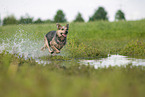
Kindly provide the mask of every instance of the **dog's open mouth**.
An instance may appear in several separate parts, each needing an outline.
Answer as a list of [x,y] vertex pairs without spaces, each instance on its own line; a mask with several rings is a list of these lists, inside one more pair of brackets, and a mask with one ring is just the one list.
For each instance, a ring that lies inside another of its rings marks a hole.
[[62,34],[62,36],[67,37],[67,35],[66,34]]

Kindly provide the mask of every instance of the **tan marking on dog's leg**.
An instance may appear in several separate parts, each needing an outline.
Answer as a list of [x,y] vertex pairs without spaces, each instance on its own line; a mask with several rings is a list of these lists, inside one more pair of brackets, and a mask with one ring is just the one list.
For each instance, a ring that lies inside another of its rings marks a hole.
[[53,50],[54,48],[55,52],[56,53],[60,53],[60,52],[55,46],[51,46]]
[[51,51],[49,46],[46,36],[45,38],[45,43],[50,53],[54,52],[52,51]]

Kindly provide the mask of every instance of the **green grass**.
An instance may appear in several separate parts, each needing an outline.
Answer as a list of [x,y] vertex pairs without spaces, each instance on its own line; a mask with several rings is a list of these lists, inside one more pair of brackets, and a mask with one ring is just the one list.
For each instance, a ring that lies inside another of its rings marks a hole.
[[[144,29],[145,22],[143,21],[133,21],[127,22],[123,21],[117,22],[109,22],[99,21],[99,22],[79,23],[70,23],[70,27],[69,31],[68,40],[66,47],[62,50],[63,54],[67,55],[69,57],[78,58],[95,57],[93,58],[102,57],[106,57],[106,55],[111,53],[112,54],[120,53],[123,54],[122,51],[123,48],[129,43],[134,40],[138,40],[142,42],[145,42],[145,38],[144,40],[145,34],[145,27]],[[21,37],[29,39],[32,41],[39,41],[43,43],[43,38],[46,33],[52,30],[57,30],[56,25],[54,24],[30,24],[28,25],[14,25],[4,26],[0,27],[0,30],[1,34],[0,38],[5,39],[7,36],[8,40],[9,38],[14,39],[14,35],[17,33],[21,33],[24,35]],[[1,39],[0,42],[2,43]]]
[[[94,67],[82,65],[75,61],[79,58],[96,58],[105,57],[109,54],[117,54],[115,53],[136,57],[145,57],[145,21],[132,21],[126,22],[122,21],[118,22],[108,22],[98,21],[100,22],[78,23],[70,23],[70,27],[68,36],[67,45],[62,49],[61,56],[44,56],[39,59],[52,61],[51,63],[44,65],[36,63],[34,59],[26,59],[18,54],[10,54],[5,52],[9,47],[6,48],[0,55],[0,97],[145,97],[145,66],[132,66],[132,64],[126,64],[127,66],[103,68],[94,69]],[[27,25],[16,25],[0,26],[0,47],[3,43],[14,42],[18,43],[23,39],[27,40],[27,42],[32,41],[32,46],[34,49],[39,49],[43,44],[43,38],[45,34],[49,31],[57,29],[55,24],[31,24]],[[26,47],[29,45],[23,45]],[[12,44],[8,44],[11,46]]]
[[145,42],[137,40],[133,41],[132,41],[127,44],[121,51],[120,53],[124,55],[138,57],[145,57]]
[[[106,57],[108,53],[109,54],[114,54],[118,53],[123,54],[125,53],[122,53],[122,50],[126,45],[132,41],[137,40],[142,41],[140,42],[145,42],[145,38],[144,40],[145,34],[145,26],[144,28],[145,22],[143,21],[132,21],[126,22],[122,21],[118,22],[109,22],[99,21],[99,22],[79,23],[70,23],[70,26],[67,45],[65,47],[62,51],[64,55],[73,58],[84,58],[91,57],[95,58],[102,57]],[[0,27],[1,36],[0,37],[0,43],[2,43],[2,41],[1,39],[11,38],[11,40],[15,39],[14,35],[17,33],[21,33],[23,34],[21,38],[23,37],[24,39],[26,38],[31,40],[32,41],[38,41],[42,43],[43,43],[43,38],[46,33],[52,30],[57,30],[56,25],[54,24],[31,24],[27,25],[14,25],[4,26]],[[64,25],[66,24],[61,24]]]
[[3,97],[97,97],[141,97],[145,96],[145,91],[144,93],[145,85],[145,67],[139,66],[133,66],[130,64],[125,67],[124,66],[120,67],[98,68],[97,70],[90,66],[86,66],[72,63],[70,65],[65,67],[58,64],[60,63],[54,61],[54,62],[45,65],[45,66],[37,64],[33,59],[29,59],[25,60],[22,58],[18,58],[13,55],[4,52],[0,54],[1,61],[0,59],[0,96]]

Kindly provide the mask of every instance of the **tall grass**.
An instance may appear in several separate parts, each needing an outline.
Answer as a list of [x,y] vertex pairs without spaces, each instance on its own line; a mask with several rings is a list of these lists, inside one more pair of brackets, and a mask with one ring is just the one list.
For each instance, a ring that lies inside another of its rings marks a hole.
[[98,68],[97,70],[90,66],[78,65],[80,64],[71,62],[70,65],[65,67],[61,65],[60,66],[58,62],[53,62],[44,66],[40,64],[37,64],[33,59],[29,59],[25,60],[24,58],[19,58],[15,56],[4,52],[0,54],[0,97],[45,97],[97,97],[95,96],[104,97],[141,97],[145,96],[145,91],[144,93],[145,85],[145,67],[139,66],[140,67],[134,66],[130,64],[125,67],[124,66],[120,67]]
[[[123,21],[117,22],[109,22],[99,21],[99,22],[79,23],[70,23],[68,39],[67,45],[66,46],[62,51],[64,54],[69,56],[70,57],[95,57],[105,57],[107,54],[112,53],[110,54],[116,53],[120,53],[120,50],[126,46],[130,41],[135,40],[139,40],[143,42],[145,41],[144,39],[145,35],[145,29],[144,25],[145,25],[144,21],[131,21],[127,22]],[[27,25],[16,25],[4,26],[0,27],[1,36],[0,37],[2,39],[5,38],[15,37],[13,36],[20,31],[24,31],[23,32],[28,39],[35,41],[35,40],[39,41],[43,43],[43,38],[46,33],[52,30],[57,30],[56,25],[54,24],[31,24]],[[3,42],[0,40],[1,44]],[[66,24],[61,24],[64,25]],[[67,55],[66,53],[67,51]]]
[[[95,56],[98,51],[100,52],[104,52],[102,53],[107,54],[112,53],[110,54],[116,53],[120,53],[120,49],[122,52],[122,48],[127,45],[130,41],[134,40],[138,40],[137,39],[143,42],[145,42],[144,38],[145,36],[145,30],[144,25],[145,25],[144,21],[138,21],[122,22],[124,21],[116,22],[105,22],[101,21],[99,22],[81,23],[75,24],[71,24],[72,28],[70,27],[69,39],[68,40],[70,44],[69,43],[68,48],[71,47],[70,53],[71,52],[76,53],[74,52],[86,50],[85,52],[93,51],[95,47],[95,49],[96,53],[94,52],[90,55]],[[92,48],[92,51],[91,49],[89,50],[83,49],[85,48]],[[81,47],[79,48],[81,49],[77,49],[71,50],[76,47],[77,48]]]
[[[125,55],[134,56],[144,56],[145,52],[144,48],[145,46],[144,41],[145,43],[145,21],[115,22],[107,22],[99,21],[101,22],[77,23],[70,23],[70,27],[68,36],[67,45],[62,49],[62,53],[66,56],[53,56],[43,57],[45,60],[49,58],[54,61],[45,65],[36,63],[35,60],[30,58],[26,59],[22,56],[18,54],[11,54],[6,52],[7,48],[2,52],[0,54],[0,97],[145,97],[145,66],[132,66],[132,64],[125,66],[118,67],[118,66],[106,68],[102,68],[94,69],[94,67],[81,65],[77,62],[69,60],[72,58],[93,58],[104,57],[108,54],[112,54],[117,53]],[[17,41],[21,41],[23,39],[30,41],[37,42],[29,46],[34,46],[34,50],[41,47],[38,46],[38,42],[43,43],[43,38],[45,34],[49,31],[57,29],[55,24],[30,24],[28,25],[12,25],[4,26],[0,27],[0,46],[7,42]],[[68,65],[61,64],[62,61],[69,61],[65,63]]]

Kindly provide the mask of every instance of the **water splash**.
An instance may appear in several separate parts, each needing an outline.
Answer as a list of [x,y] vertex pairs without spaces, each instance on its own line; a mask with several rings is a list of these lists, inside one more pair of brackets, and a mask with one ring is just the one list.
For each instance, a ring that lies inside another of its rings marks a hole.
[[24,58],[30,58],[28,57],[37,58],[43,56],[44,56],[48,55],[48,51],[47,50],[43,52],[40,49],[42,45],[43,47],[43,40],[37,40],[39,39],[32,40],[28,37],[29,35],[29,33],[20,28],[18,29],[20,30],[16,31],[16,34],[9,38],[2,39],[2,44],[0,44],[0,53],[4,50],[5,50],[10,53],[15,54],[19,54],[21,57],[23,54]]

